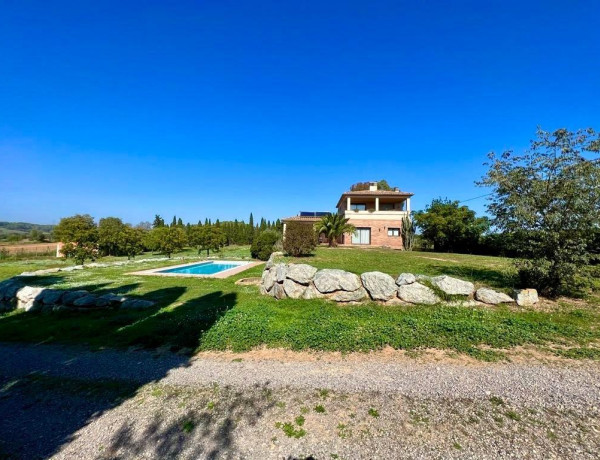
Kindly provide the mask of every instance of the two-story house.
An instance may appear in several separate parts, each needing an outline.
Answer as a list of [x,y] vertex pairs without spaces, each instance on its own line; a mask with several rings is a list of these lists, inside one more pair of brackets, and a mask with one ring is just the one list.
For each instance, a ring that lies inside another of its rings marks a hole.
[[[342,194],[337,204],[337,212],[347,218],[351,224],[355,226],[356,230],[355,234],[344,234],[337,243],[344,246],[368,246],[389,247],[401,249],[402,245],[401,230],[402,218],[410,214],[410,200],[413,194],[401,191],[397,188],[390,190],[378,190],[377,182],[371,182],[368,190],[348,191]],[[301,212],[299,215],[283,219],[285,233],[286,222],[297,221],[310,224],[318,222],[325,213],[319,212]],[[326,238],[321,234],[320,242],[326,242]]]

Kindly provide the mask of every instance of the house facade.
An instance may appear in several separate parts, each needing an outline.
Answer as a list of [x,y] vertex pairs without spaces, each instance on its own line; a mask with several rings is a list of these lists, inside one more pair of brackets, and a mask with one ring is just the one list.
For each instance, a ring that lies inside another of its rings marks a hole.
[[[344,246],[359,246],[389,247],[399,249],[403,248],[401,233],[402,219],[410,214],[410,200],[413,194],[401,191],[397,188],[390,190],[378,190],[377,182],[370,182],[368,190],[348,191],[342,194],[337,203],[337,213],[349,219],[349,223],[355,226],[356,230],[355,234],[345,234],[338,240],[338,244]],[[299,215],[283,219],[285,233],[286,223],[293,221],[297,221],[308,224],[313,224],[319,221],[324,213],[315,213],[301,212]],[[328,241],[322,235],[318,238],[321,243]]]

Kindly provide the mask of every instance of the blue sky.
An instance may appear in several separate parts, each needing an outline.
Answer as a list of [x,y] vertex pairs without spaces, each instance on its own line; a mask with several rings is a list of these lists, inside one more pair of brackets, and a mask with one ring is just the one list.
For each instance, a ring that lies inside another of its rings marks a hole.
[[[420,209],[437,196],[463,200],[486,193],[473,184],[485,171],[482,165],[489,150],[524,149],[540,124],[544,129],[600,127],[600,1],[379,1],[365,2],[115,1],[3,1],[0,30],[0,220],[55,223],[63,216],[86,212],[97,218],[114,215],[133,223],[152,219],[157,212],[168,220],[175,214],[192,223],[200,218],[247,219],[249,212],[271,219],[295,214],[301,210],[330,210],[352,182],[384,179],[414,194],[413,209]],[[480,213],[484,211],[485,199],[467,202]]]

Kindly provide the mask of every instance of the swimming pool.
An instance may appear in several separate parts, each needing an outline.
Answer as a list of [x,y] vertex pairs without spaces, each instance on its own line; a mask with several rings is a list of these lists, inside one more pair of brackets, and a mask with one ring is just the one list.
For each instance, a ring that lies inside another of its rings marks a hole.
[[229,270],[243,266],[248,264],[248,262],[224,261],[206,261],[208,262],[195,263],[157,271],[154,273],[169,274],[205,275],[211,275]]

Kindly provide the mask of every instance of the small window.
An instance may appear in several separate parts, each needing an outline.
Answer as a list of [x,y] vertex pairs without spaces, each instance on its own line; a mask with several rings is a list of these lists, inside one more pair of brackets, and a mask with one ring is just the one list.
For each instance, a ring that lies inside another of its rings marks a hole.
[[380,203],[379,209],[382,211],[387,211],[394,210],[394,204],[392,203]]
[[388,236],[391,237],[399,237],[400,233],[400,229],[398,228],[388,228]]
[[351,203],[351,209],[357,211],[362,211],[366,210],[366,204],[362,203]]

